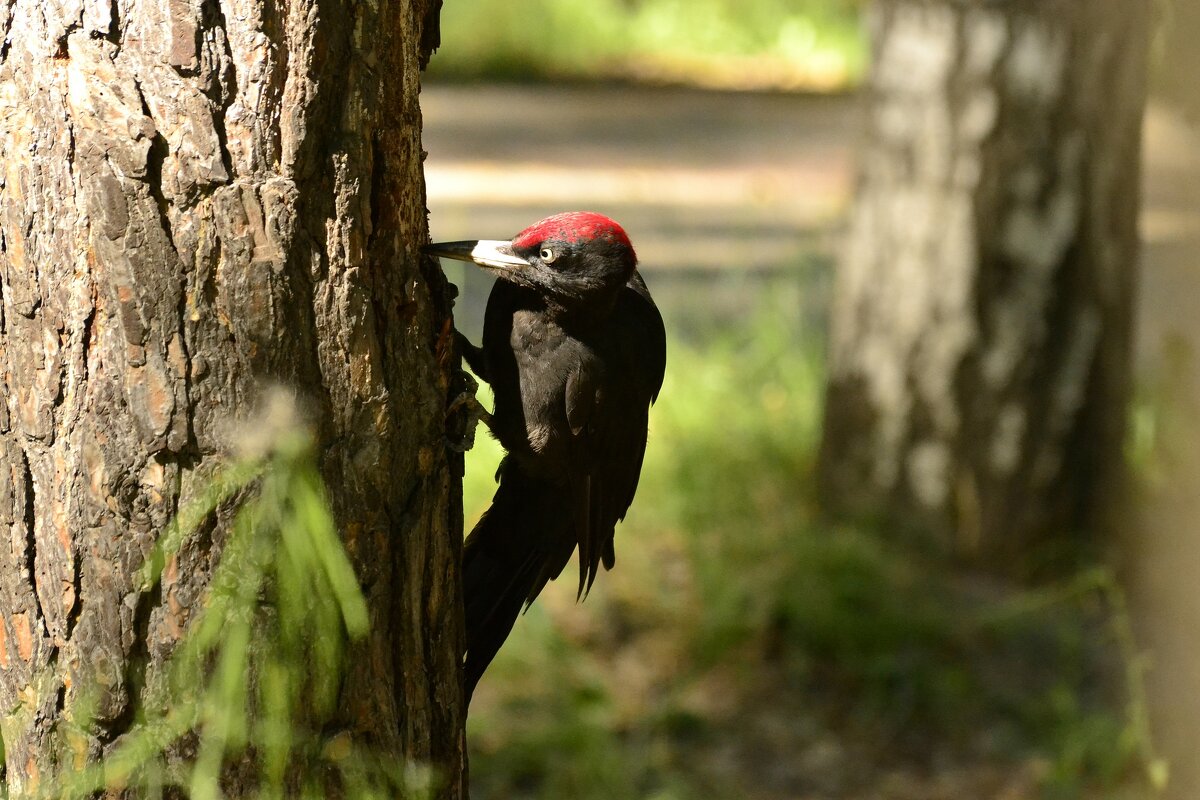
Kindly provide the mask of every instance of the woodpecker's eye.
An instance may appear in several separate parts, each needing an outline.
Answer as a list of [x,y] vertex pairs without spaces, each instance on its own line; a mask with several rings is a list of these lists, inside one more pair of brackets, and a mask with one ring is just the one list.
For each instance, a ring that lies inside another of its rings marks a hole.
[[543,247],[540,251],[539,255],[542,261],[546,263],[551,263],[556,259],[557,255],[554,250],[548,247]]

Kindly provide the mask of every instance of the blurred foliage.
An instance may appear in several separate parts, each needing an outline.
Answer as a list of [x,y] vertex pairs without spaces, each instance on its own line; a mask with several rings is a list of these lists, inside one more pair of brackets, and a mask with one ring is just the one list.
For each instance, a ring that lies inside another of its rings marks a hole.
[[[441,13],[442,45],[428,70],[431,77],[460,79],[625,78],[733,89],[791,89],[833,92],[855,87],[864,77],[870,54],[861,16],[866,0],[477,0],[445,3]],[[1194,77],[1199,57],[1193,43],[1200,20],[1200,6],[1191,0],[1154,0],[1153,87],[1158,95],[1194,114],[1200,106],[1200,96]]]
[[[243,458],[215,474],[198,499],[183,508],[143,568],[143,591],[150,591],[183,544],[220,508],[236,511],[202,609],[159,678],[148,686],[133,728],[101,763],[48,780],[43,796],[66,800],[119,790],[140,798],[184,797],[205,800],[225,797],[221,778],[231,766],[253,790],[246,796],[267,800],[286,797],[324,798],[332,792],[344,798],[427,797],[430,775],[373,753],[326,727],[335,714],[349,647],[367,634],[367,609],[351,565],[339,539],[316,466],[311,442],[282,400],[273,406],[268,432],[247,433],[265,455]],[[67,738],[85,747],[91,716],[85,699],[69,715]]]
[[[854,796],[853,776],[869,785],[905,765],[995,764],[1010,772],[1028,772],[1031,796],[1116,796],[1117,787],[1162,781],[1165,769],[1151,749],[1141,691],[1141,662],[1133,646],[1122,594],[1106,570],[1091,566],[1046,586],[1020,588],[955,566],[886,531],[829,525],[817,516],[812,488],[823,378],[819,348],[794,307],[769,303],[737,331],[692,341],[671,340],[667,381],[653,414],[650,442],[638,498],[618,533],[616,569],[600,578],[589,602],[578,607],[570,586],[553,586],[521,620],[476,694],[469,723],[474,798],[665,798],[825,795]],[[499,447],[482,435],[467,460],[467,523],[487,506]]]
[[616,77],[677,82],[725,88],[785,88],[823,91],[840,90],[858,81],[865,67],[866,47],[858,18],[860,0],[571,0],[478,0],[446,3],[442,11],[442,45],[430,68],[430,76],[464,78]]

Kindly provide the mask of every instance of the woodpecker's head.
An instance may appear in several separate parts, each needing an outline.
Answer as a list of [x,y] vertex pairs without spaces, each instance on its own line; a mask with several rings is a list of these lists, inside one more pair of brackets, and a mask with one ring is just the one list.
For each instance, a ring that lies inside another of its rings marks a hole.
[[496,274],[501,279],[532,289],[566,304],[596,300],[611,296],[631,278],[636,265],[636,255],[628,237],[620,225],[605,216],[590,212],[565,212],[543,219],[519,233],[511,241],[477,240],[431,244],[422,249],[430,255],[472,262]]

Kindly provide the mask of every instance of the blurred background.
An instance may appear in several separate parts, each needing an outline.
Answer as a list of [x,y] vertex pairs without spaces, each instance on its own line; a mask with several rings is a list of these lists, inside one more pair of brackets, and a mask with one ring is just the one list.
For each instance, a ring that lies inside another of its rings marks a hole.
[[[617,535],[617,565],[578,606],[571,579],[552,585],[522,619],[477,692],[469,725],[473,797],[502,798],[886,798],[1200,798],[1200,515],[1196,420],[1200,228],[1200,130],[1195,121],[1199,12],[1192,1],[989,4],[942,0],[478,0],[444,5],[441,43],[422,88],[432,238],[506,238],[547,214],[572,209],[606,212],[627,228],[668,327],[669,359],[637,500]],[[490,501],[499,446],[482,432],[466,461],[467,528]],[[457,326],[477,341],[490,278],[444,262],[459,293]]]

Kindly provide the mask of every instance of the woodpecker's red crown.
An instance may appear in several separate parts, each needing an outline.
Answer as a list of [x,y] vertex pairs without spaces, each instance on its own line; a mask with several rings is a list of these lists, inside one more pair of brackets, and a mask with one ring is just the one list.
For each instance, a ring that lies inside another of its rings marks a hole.
[[628,249],[631,255],[634,251],[627,235],[621,226],[613,220],[601,214],[593,212],[565,212],[550,216],[530,226],[515,236],[511,242],[516,249],[524,249],[534,247],[545,241],[558,241],[577,245],[592,242],[616,244]]

